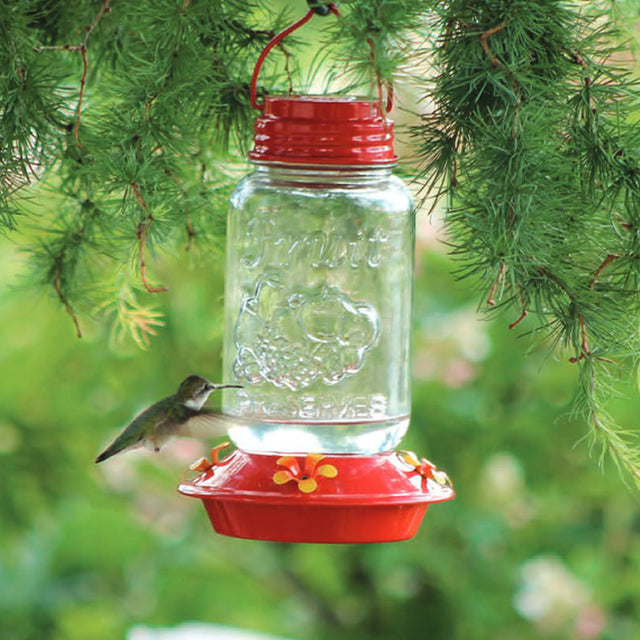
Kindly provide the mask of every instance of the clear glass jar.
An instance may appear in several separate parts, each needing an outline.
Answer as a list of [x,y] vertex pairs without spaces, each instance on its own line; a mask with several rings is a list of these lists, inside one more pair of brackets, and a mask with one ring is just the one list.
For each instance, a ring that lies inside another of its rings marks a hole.
[[224,392],[223,411],[240,418],[228,432],[236,447],[254,453],[288,453],[321,452],[370,454],[394,449],[407,429],[410,411],[410,357],[415,218],[411,195],[401,180],[393,175],[389,166],[326,167],[256,164],[254,171],[239,183],[232,196],[229,213],[225,297],[224,381],[243,385],[243,389]]

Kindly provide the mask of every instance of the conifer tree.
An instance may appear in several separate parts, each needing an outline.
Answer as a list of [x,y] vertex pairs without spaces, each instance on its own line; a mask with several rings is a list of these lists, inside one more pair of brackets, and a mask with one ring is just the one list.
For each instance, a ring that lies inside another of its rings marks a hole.
[[[449,238],[460,277],[471,277],[478,289],[481,310],[506,317],[509,329],[528,331],[574,363],[579,377],[578,407],[588,419],[594,440],[640,485],[640,454],[604,410],[614,366],[631,372],[640,351],[640,125],[637,118],[639,89],[629,70],[616,64],[616,54],[629,48],[619,27],[639,18],[634,2],[571,2],[560,0],[346,0],[339,3],[340,16],[319,18],[322,44],[313,72],[340,81],[342,90],[357,91],[382,99],[399,79],[416,87],[428,106],[411,129],[415,158],[406,163],[429,206],[444,205]],[[0,0],[0,228],[18,239],[26,225],[39,229],[30,248],[33,281],[47,288],[81,336],[83,314],[100,309],[143,347],[159,320],[163,287],[153,270],[167,249],[221,246],[228,197],[253,130],[249,83],[256,57],[274,35],[308,9],[305,3],[289,3],[285,9],[267,0],[140,0],[132,3],[119,0]],[[274,49],[260,78],[260,93],[305,89],[295,54],[304,43],[304,36],[294,34]],[[37,184],[56,204],[40,211],[28,201]],[[311,3],[321,16],[329,3],[317,0]]]

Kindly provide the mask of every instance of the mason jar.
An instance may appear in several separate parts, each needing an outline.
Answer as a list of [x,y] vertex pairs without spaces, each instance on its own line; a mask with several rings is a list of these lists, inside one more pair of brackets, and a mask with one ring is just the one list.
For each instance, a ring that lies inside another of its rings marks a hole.
[[231,198],[228,220],[225,289],[224,380],[242,385],[243,389],[223,392],[223,411],[231,416],[230,438],[239,449],[256,453],[354,453],[367,455],[395,449],[408,427],[410,411],[410,362],[415,213],[410,191],[394,173],[393,127],[375,101],[352,98],[304,97],[267,97],[256,127],[255,146],[250,155],[255,169],[239,183]]

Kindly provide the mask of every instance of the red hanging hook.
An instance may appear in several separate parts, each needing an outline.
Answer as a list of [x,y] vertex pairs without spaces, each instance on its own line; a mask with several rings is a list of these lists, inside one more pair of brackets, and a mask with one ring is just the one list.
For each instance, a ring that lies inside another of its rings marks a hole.
[[393,107],[394,101],[394,88],[392,83],[387,83],[387,88],[386,112],[386,114],[390,113]]
[[263,63],[270,51],[284,39],[293,32],[305,24],[317,13],[320,15],[328,15],[329,12],[337,16],[340,15],[336,5],[332,3],[328,5],[322,5],[312,6],[305,16],[283,31],[275,36],[267,45],[259,57],[254,70],[251,80],[250,88],[251,96],[251,103],[254,108],[259,110],[263,110],[263,104],[257,103],[257,81]]
[[[304,25],[316,14],[323,16],[332,13],[339,18],[340,16],[336,3],[324,4],[319,4],[317,0],[308,0],[310,7],[309,11],[299,20],[275,36],[266,46],[260,55],[256,63],[252,76],[250,86],[250,92],[251,104],[253,108],[260,110],[264,108],[263,104],[258,103],[257,98],[257,82],[263,64],[270,51],[289,35]],[[390,112],[393,106],[393,87],[390,83],[387,87],[386,113]],[[379,85],[380,107],[382,111],[382,87]]]
[[305,16],[273,38],[267,45],[260,55],[257,61],[252,75],[250,87],[251,103],[254,109],[262,110],[265,105],[257,103],[257,81],[263,63],[270,51],[287,36],[305,24],[314,16],[314,10],[309,10]]

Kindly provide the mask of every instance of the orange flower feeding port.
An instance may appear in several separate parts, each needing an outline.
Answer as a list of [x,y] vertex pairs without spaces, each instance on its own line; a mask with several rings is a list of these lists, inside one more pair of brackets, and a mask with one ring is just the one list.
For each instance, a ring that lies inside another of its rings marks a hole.
[[[259,106],[255,101],[257,77],[266,53],[294,29],[290,28],[272,40],[257,63],[252,82],[253,104],[263,111],[256,121],[254,150],[249,154],[255,170],[240,182],[231,198],[228,223],[225,298],[224,378],[243,387],[223,394],[223,408],[232,423],[228,434],[238,449],[220,461],[220,446],[191,467],[200,475],[179,485],[181,494],[202,499],[214,529],[221,534],[244,538],[290,542],[358,543],[404,540],[414,536],[429,505],[454,498],[448,476],[427,460],[407,451],[394,451],[408,428],[410,411],[410,357],[415,211],[409,190],[390,170],[395,164],[393,124],[387,117],[390,100],[360,98],[347,96],[267,96]],[[314,13],[312,9],[296,26],[302,26]]]

